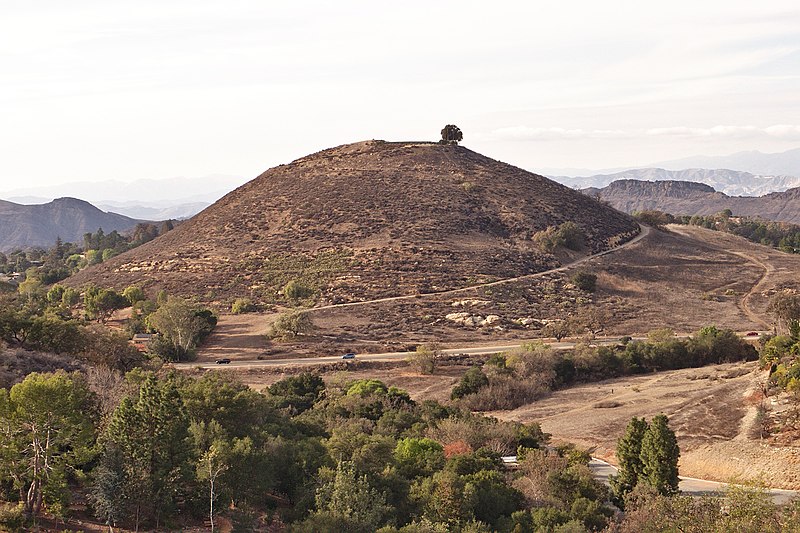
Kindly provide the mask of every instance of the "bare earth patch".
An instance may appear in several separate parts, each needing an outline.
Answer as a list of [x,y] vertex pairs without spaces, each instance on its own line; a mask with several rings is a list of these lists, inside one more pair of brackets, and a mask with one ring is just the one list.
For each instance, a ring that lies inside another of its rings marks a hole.
[[669,417],[671,427],[676,431],[682,455],[680,465],[682,475],[725,482],[733,480],[759,482],[778,488],[800,489],[800,448],[770,446],[749,436],[754,417],[747,414],[756,408],[746,401],[747,394],[761,374],[754,363],[735,363],[695,369],[689,369],[616,379],[578,386],[557,392],[539,401],[512,411],[490,413],[500,419],[540,423],[544,431],[551,433],[555,442],[571,442],[593,450],[594,455],[615,463],[616,440],[633,416],[650,418],[662,412]]

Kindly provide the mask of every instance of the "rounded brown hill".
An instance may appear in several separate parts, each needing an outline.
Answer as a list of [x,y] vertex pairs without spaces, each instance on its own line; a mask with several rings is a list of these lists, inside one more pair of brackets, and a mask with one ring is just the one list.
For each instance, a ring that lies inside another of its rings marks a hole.
[[133,284],[177,294],[194,295],[207,302],[229,303],[235,297],[250,297],[258,301],[273,301],[288,281],[296,280],[314,290],[318,301],[332,303],[463,287],[481,282],[533,273],[559,265],[556,257],[541,250],[532,239],[533,233],[572,220],[586,233],[586,253],[598,251],[628,239],[638,232],[638,226],[630,217],[584,195],[545,178],[454,145],[368,141],[328,149],[266,171],[166,235],[97,266],[86,269],[67,281],[70,285],[95,284],[120,288]]

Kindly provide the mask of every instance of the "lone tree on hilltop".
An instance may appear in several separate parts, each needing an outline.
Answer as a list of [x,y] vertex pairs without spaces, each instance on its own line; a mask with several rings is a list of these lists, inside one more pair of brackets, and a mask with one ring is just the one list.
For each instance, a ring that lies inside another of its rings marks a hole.
[[442,144],[458,144],[463,138],[463,134],[461,130],[456,125],[448,124],[441,131],[442,138],[440,142]]

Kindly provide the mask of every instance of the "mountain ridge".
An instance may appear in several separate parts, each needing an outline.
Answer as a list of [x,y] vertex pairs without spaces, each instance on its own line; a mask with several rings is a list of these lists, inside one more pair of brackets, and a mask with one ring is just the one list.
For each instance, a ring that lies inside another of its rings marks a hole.
[[0,251],[10,251],[17,248],[46,247],[53,245],[57,238],[71,242],[80,242],[86,232],[94,232],[102,227],[105,232],[129,230],[142,221],[118,214],[105,212],[88,202],[75,198],[63,197],[44,204],[26,205],[0,200]]
[[724,169],[690,168],[679,170],[669,170],[662,168],[647,167],[627,170],[609,174],[600,174],[584,177],[559,177],[554,179],[569,186],[583,189],[591,187],[602,188],[616,181],[628,179],[643,181],[688,181],[702,183],[714,187],[716,191],[723,192],[730,196],[760,196],[773,192],[778,192],[800,186],[800,177],[784,175],[756,175],[748,172]]
[[658,210],[677,215],[711,215],[729,208],[737,216],[758,217],[767,220],[800,224],[800,187],[793,188],[756,197],[750,196],[730,196],[707,185],[695,182],[679,181],[664,181],[618,180],[602,188],[591,188],[583,189],[584,193],[601,199],[617,209],[630,213],[648,210]]

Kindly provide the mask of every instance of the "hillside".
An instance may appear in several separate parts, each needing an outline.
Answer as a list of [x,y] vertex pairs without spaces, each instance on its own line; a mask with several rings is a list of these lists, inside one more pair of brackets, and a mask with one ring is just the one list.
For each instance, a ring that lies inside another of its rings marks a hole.
[[737,216],[759,217],[763,219],[800,224],[800,188],[795,188],[758,197],[749,197],[729,196],[706,185],[691,182],[677,181],[661,181],[655,182],[632,180],[618,180],[603,188],[588,188],[583,191],[593,197],[597,195],[615,208],[629,213],[645,210],[659,210],[677,215],[705,215],[717,213],[728,208]]
[[105,232],[129,230],[139,221],[122,215],[104,212],[87,202],[71,198],[59,198],[48,203],[39,205],[23,205],[0,200],[0,251],[8,251],[20,248],[37,247],[50,247],[59,236],[64,242],[82,242],[83,235],[88,232],[95,232],[101,227]]
[[132,283],[223,302],[243,295],[270,302],[287,281],[297,278],[319,290],[323,301],[338,302],[467,286],[479,280],[503,278],[539,271],[558,264],[558,258],[541,252],[531,239],[534,232],[572,220],[587,233],[587,252],[600,250],[632,236],[639,228],[628,216],[543,177],[491,159],[462,147],[425,143],[395,143],[368,141],[332,148],[271,169],[232,192],[169,234],[77,275],[68,282],[75,285],[91,282],[120,288]]
[[702,183],[730,196],[759,196],[774,192],[784,191],[791,188],[800,186],[800,177],[795,177],[788,175],[773,175],[757,174],[741,171],[724,169],[688,168],[680,170],[666,170],[662,168],[640,168],[607,174],[600,174],[584,177],[558,177],[554,179],[571,187],[582,189],[589,188],[601,188],[620,180],[655,181],[678,181]]

